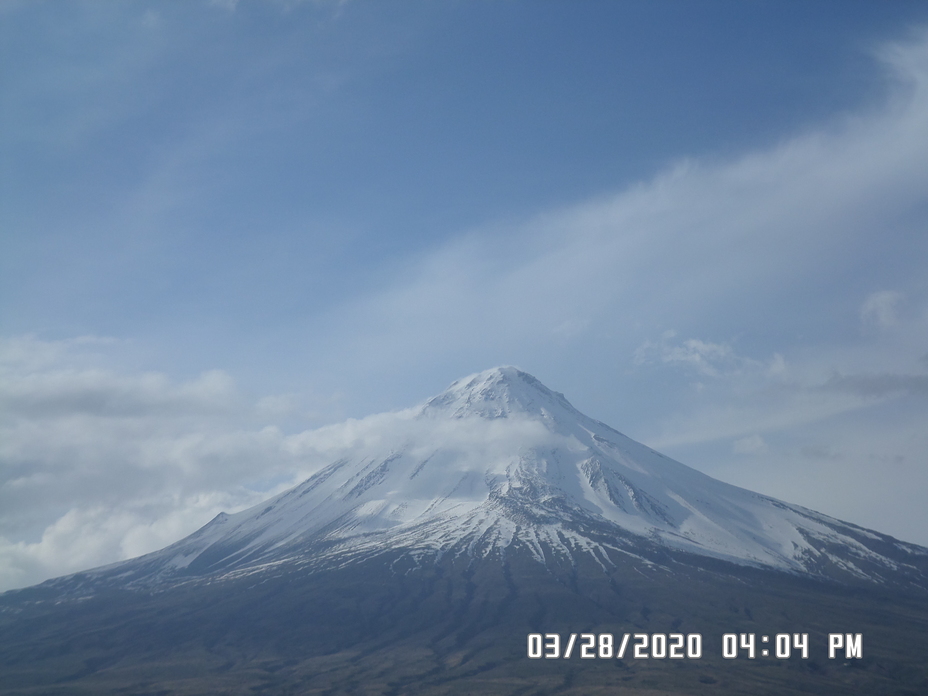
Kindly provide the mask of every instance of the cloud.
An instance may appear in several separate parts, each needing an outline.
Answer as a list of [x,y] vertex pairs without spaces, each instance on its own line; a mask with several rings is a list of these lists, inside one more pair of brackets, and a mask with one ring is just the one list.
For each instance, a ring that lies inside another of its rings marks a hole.
[[0,590],[29,585],[46,578],[86,569],[139,555],[162,547],[184,536],[210,518],[229,501],[221,496],[184,499],[183,506],[157,509],[134,508],[132,501],[126,506],[89,506],[73,507],[49,524],[36,541],[11,541],[0,535]]
[[[894,278],[900,289],[873,296],[861,316],[880,325],[899,320],[894,309],[903,293],[916,305],[922,298],[912,246],[913,229],[920,229],[928,181],[928,40],[917,38],[891,52],[894,90],[888,103],[858,116],[846,116],[765,149],[729,159],[682,159],[651,180],[619,192],[515,222],[486,224],[411,262],[378,291],[336,306],[312,326],[320,339],[312,346],[323,371],[350,363],[361,381],[388,371],[406,375],[429,365],[467,360],[469,370],[508,360],[530,365],[599,365],[627,358],[685,366],[709,378],[749,369],[745,348],[755,336],[784,341],[768,350],[785,356],[796,341],[827,340],[837,318],[860,311],[856,298],[866,294],[859,267],[880,257],[873,275]],[[672,326],[686,340],[653,339]]]
[[732,450],[734,454],[749,455],[764,453],[768,452],[768,446],[761,436],[755,434],[750,436],[735,440],[732,445]]
[[[676,337],[676,331],[665,331],[659,343],[647,341],[637,348],[634,354],[634,362],[638,365],[651,364],[658,362],[668,365],[676,365],[691,369],[701,375],[711,377],[729,376],[742,373],[745,369],[756,369],[762,365],[759,361],[737,355],[728,343],[715,343],[694,338],[676,342],[671,341]],[[786,368],[782,357],[777,355],[769,369],[781,371]]]
[[295,407],[291,398],[273,395],[256,402],[245,397],[225,372],[211,371],[181,383],[159,373],[121,373],[93,365],[113,342],[101,339],[46,342],[29,336],[0,341],[0,569],[0,589],[30,583],[57,575],[155,550],[196,529],[221,511],[233,511],[260,501],[272,492],[293,483],[319,463],[293,454],[281,429],[266,424],[269,409],[275,415]]
[[828,390],[845,392],[866,397],[880,397],[903,394],[928,395],[928,375],[887,374],[869,375],[865,374],[851,375],[833,374],[821,388]]
[[162,24],[162,19],[160,14],[154,10],[148,8],[142,16],[142,24],[150,29],[158,29]]
[[865,328],[874,327],[878,329],[884,329],[894,326],[897,322],[897,306],[903,297],[902,293],[884,290],[874,293],[867,297],[860,310],[861,321]]
[[799,453],[804,457],[814,459],[820,459],[831,460],[838,459],[841,455],[830,448],[822,445],[812,444],[812,445],[803,445]]
[[[419,417],[419,408],[412,408],[400,411],[378,414],[296,434],[287,438],[286,446],[292,453],[320,462],[346,457],[364,458],[402,449],[407,450],[411,456],[426,459],[439,449],[457,452],[462,455],[455,462],[464,470],[485,471],[488,463],[495,461],[508,461],[522,450],[548,446],[564,442],[564,437],[553,433],[537,420],[512,416],[505,419],[432,419]],[[415,449],[408,449],[413,442]]]
[[49,418],[64,414],[93,416],[138,417],[160,413],[174,416],[193,413],[219,413],[234,411],[237,397],[230,375],[218,370],[206,372],[193,381],[179,385],[172,385],[164,375],[152,373],[128,377],[101,370],[64,370],[19,376],[5,383],[0,394],[0,409],[41,418]]
[[725,457],[713,449],[716,465],[710,473],[738,485],[817,510],[907,541],[927,545],[928,509],[923,503],[924,491],[928,489],[928,467],[924,466],[928,437],[924,427],[928,412],[927,408],[900,408],[900,401],[890,401],[804,426],[795,427],[777,433],[776,447],[747,459],[739,455]]
[[[349,0],[272,0],[276,5],[280,6],[282,10],[288,11],[304,3],[320,6],[331,5],[337,7],[345,4]],[[217,7],[230,12],[235,12],[240,4],[240,0],[209,0],[209,5]]]

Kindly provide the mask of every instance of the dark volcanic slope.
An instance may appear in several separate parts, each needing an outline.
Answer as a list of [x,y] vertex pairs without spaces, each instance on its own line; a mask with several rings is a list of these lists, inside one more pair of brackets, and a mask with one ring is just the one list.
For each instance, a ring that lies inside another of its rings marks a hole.
[[[586,564],[546,569],[527,554],[515,554],[505,561],[457,562],[449,559],[428,567],[414,566],[405,557],[389,556],[319,573],[287,572],[259,580],[244,577],[215,586],[195,584],[157,593],[112,590],[84,600],[53,603],[47,588],[4,598],[0,621],[0,694],[318,694],[564,694],[631,693],[706,693],[747,694],[831,693],[926,694],[928,672],[923,650],[928,633],[928,605],[924,597],[851,589],[773,572],[720,564],[715,570],[689,565],[641,568],[630,562],[607,573]],[[701,633],[705,652],[701,660],[579,659],[531,660],[526,657],[526,635],[531,632],[583,633]],[[729,633],[809,633],[809,658],[722,660],[722,634]],[[827,632],[863,633],[863,660],[828,660]]]

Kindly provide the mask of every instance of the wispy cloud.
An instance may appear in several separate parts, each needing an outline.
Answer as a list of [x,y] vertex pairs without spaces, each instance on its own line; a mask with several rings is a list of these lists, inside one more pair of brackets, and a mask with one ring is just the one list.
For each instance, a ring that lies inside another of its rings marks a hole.
[[850,393],[866,397],[880,397],[891,395],[914,394],[924,396],[928,395],[928,375],[882,374],[872,375],[868,374],[848,375],[834,374],[823,384],[823,389]]
[[768,452],[768,448],[766,443],[761,436],[755,434],[750,436],[733,441],[732,451],[736,454],[747,455],[754,455]]
[[903,298],[902,293],[886,290],[872,293],[864,302],[860,311],[861,321],[865,327],[874,327],[880,329],[888,328],[896,324],[898,320],[897,313],[897,306]]
[[[898,321],[901,296],[913,307],[925,303],[913,257],[904,254],[921,220],[928,174],[928,88],[928,42],[922,38],[894,49],[890,68],[898,88],[887,105],[781,142],[778,146],[727,161],[683,160],[654,179],[613,195],[513,223],[479,228],[415,262],[378,292],[344,303],[322,318],[325,341],[313,347],[327,365],[346,360],[376,374],[388,366],[402,375],[438,355],[488,356],[484,365],[517,352],[522,364],[581,362],[601,363],[606,354],[688,366],[709,376],[747,368],[749,359],[765,363],[805,343],[830,340],[839,318],[857,312],[862,320],[882,327]],[[859,268],[877,254],[881,259],[876,276],[896,279],[898,289],[869,295]],[[735,355],[732,347],[748,345],[755,334],[780,341],[764,356]],[[658,338],[670,327],[682,335],[680,342]]]
[[[634,362],[639,365],[658,363],[681,366],[692,370],[699,375],[710,377],[729,376],[742,373],[746,369],[755,370],[762,365],[759,361],[736,354],[731,345],[724,343],[716,343],[695,338],[675,342],[676,332],[672,330],[665,331],[659,342],[646,341],[634,351]],[[783,369],[782,356],[777,356],[777,369]]]

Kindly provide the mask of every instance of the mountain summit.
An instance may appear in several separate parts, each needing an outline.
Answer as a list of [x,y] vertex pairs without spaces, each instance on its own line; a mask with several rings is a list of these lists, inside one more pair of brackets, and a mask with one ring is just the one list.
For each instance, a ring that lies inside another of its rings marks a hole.
[[482,558],[528,553],[538,564],[577,563],[581,556],[607,570],[620,558],[647,565],[704,558],[848,582],[926,586],[927,550],[794,505],[723,483],[662,455],[576,410],[561,393],[550,390],[534,377],[513,367],[500,367],[461,379],[417,408],[383,416],[363,439],[303,483],[249,510],[231,515],[221,514],[198,532],[160,551],[122,563],[51,582],[68,585],[76,580],[133,586],[239,577],[284,568],[323,569],[391,553],[402,553],[421,565],[446,556]]
[[559,416],[561,421],[583,416],[568,403],[563,394],[550,390],[534,377],[511,366],[502,366],[455,381],[442,393],[428,400],[422,408],[423,415],[443,415],[459,418],[474,416],[489,418],[507,417],[511,414],[529,414],[546,418],[555,418]]

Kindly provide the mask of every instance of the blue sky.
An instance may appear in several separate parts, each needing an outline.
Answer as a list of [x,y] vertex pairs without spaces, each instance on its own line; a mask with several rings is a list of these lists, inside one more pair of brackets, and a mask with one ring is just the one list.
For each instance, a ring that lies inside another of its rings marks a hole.
[[0,589],[159,548],[224,511],[252,503],[316,467],[292,445],[305,430],[418,403],[463,375],[505,363],[526,369],[592,416],[710,475],[927,546],[928,407],[928,6],[914,2],[446,2],[20,2],[0,1],[0,539]]

